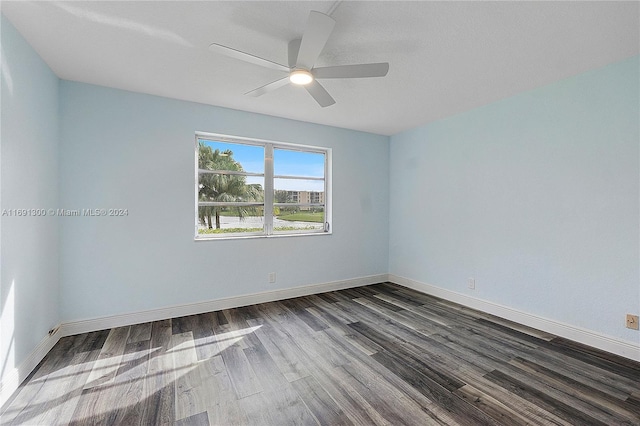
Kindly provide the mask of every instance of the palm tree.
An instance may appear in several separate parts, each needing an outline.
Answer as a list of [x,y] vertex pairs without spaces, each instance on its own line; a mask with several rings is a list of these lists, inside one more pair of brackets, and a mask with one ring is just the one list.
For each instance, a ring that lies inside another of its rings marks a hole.
[[[221,174],[217,173],[199,174],[199,201],[231,202],[246,201],[259,201],[262,195],[259,185],[247,185],[245,176]],[[199,169],[218,171],[233,171],[240,172],[244,171],[241,164],[233,159],[233,152],[229,150],[221,152],[218,149],[214,150],[200,141],[199,148]],[[214,206],[200,206],[199,211],[199,220],[210,229],[213,229],[212,216],[215,216],[215,228],[220,230],[220,212],[227,209],[226,207]],[[243,218],[256,209],[244,207],[235,207],[239,218]]]

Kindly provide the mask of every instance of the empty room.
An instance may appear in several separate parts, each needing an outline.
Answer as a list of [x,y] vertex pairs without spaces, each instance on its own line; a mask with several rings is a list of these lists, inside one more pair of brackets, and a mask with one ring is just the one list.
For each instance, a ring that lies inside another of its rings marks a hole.
[[0,286],[0,425],[640,425],[640,1],[1,1]]

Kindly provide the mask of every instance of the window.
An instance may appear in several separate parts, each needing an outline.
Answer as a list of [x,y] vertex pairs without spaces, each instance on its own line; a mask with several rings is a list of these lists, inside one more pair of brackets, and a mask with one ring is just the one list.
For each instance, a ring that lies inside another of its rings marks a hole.
[[289,235],[330,234],[330,149],[204,133],[196,133],[196,217],[195,236],[196,240],[232,237],[249,237]]

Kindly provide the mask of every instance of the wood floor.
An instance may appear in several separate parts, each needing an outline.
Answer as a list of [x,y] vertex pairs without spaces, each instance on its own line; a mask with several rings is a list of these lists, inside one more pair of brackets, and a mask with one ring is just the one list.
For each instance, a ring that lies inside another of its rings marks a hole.
[[389,283],[376,285],[72,336],[61,339],[3,410],[0,424],[143,425],[422,425],[549,424],[602,425],[640,425],[640,364]]

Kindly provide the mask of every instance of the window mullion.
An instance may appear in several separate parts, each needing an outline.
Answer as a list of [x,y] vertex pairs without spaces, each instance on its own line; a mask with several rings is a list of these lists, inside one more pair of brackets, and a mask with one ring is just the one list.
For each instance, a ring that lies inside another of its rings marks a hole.
[[265,144],[265,165],[264,169],[265,173],[264,178],[265,189],[264,196],[264,220],[265,232],[268,236],[273,234],[273,209],[274,187],[274,175],[273,152],[273,144]]

